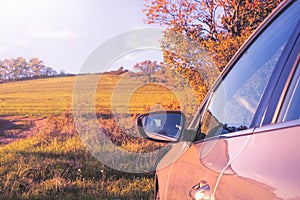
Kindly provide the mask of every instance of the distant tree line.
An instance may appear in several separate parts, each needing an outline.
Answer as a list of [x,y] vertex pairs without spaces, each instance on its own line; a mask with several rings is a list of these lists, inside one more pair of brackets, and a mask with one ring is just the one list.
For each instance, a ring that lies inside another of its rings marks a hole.
[[50,67],[45,66],[44,62],[41,60],[37,58],[32,58],[27,61],[25,58],[21,57],[16,57],[18,58],[15,58],[0,60],[0,82],[12,81],[28,79],[34,78],[43,77],[57,76],[58,74],[55,70]]

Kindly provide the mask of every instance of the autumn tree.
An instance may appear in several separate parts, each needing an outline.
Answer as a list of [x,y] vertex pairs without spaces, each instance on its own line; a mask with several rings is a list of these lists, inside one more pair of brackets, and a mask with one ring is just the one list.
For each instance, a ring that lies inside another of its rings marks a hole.
[[207,50],[203,47],[200,47],[198,42],[181,33],[176,32],[171,30],[165,30],[164,35],[164,40],[162,40],[161,44],[163,51],[165,64],[170,68],[176,71],[187,79],[198,97],[199,101],[202,101],[211,86],[219,74],[218,68],[214,67],[212,58],[208,54]]
[[142,72],[143,74],[144,75],[148,77],[148,81],[155,81],[154,73],[161,72],[163,68],[162,67],[157,61],[145,60],[140,62],[139,62],[134,65],[133,68],[138,71]]
[[[188,0],[146,0],[145,9],[143,10],[146,15],[146,22],[150,24],[158,24],[165,28],[164,36],[162,40],[162,48],[164,55],[164,62],[174,68],[190,77],[190,71],[200,70],[201,74],[200,79],[208,80],[205,70],[208,71],[212,69],[210,63],[220,71],[222,71],[228,62],[248,37],[257,27],[272,11],[282,0]],[[203,83],[209,87],[210,83]],[[190,80],[195,82],[195,78]],[[199,83],[204,82],[199,79]],[[208,55],[210,59],[205,58]]]

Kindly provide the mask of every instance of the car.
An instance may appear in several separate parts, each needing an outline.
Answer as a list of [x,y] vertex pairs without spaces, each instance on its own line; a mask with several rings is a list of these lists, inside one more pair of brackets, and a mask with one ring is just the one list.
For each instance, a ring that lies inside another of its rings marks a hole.
[[197,199],[248,199],[288,199],[292,200],[300,199],[300,50],[300,1],[284,1],[257,29],[229,62],[199,108],[191,123],[187,126],[184,113],[180,111],[159,111],[138,116],[136,122],[140,135],[150,140],[172,144],[172,148],[161,160],[157,166],[155,178],[155,199]]

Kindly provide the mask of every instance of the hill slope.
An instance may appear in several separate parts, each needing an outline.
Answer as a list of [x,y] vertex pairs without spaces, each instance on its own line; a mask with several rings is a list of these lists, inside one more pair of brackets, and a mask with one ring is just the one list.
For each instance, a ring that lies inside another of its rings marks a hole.
[[[36,115],[43,116],[47,116],[64,113],[72,111],[72,105],[73,89],[76,77],[57,77],[55,78],[51,78],[13,82],[0,84],[0,115],[14,115],[31,116]],[[136,113],[147,112],[147,107],[165,102],[165,104],[169,105],[173,103],[178,104],[175,95],[167,88],[158,84],[146,84],[144,85],[130,79],[122,80],[122,84],[118,84],[122,76],[108,75],[102,75],[97,87],[96,94],[90,94],[95,96],[95,105],[98,112],[106,111],[111,109],[112,98],[119,100],[125,97],[128,98],[128,92],[133,89],[136,91],[129,97],[130,101],[127,102],[131,112]],[[97,76],[100,75],[85,75],[86,78]],[[116,93],[116,87],[118,92]]]

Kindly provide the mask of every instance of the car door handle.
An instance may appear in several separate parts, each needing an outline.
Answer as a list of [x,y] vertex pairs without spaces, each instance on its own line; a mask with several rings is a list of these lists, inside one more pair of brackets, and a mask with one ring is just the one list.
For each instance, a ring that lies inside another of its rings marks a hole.
[[205,181],[204,182],[203,180],[198,183],[192,186],[191,190],[189,192],[190,197],[194,200],[209,200],[210,198],[210,188],[209,184]]

